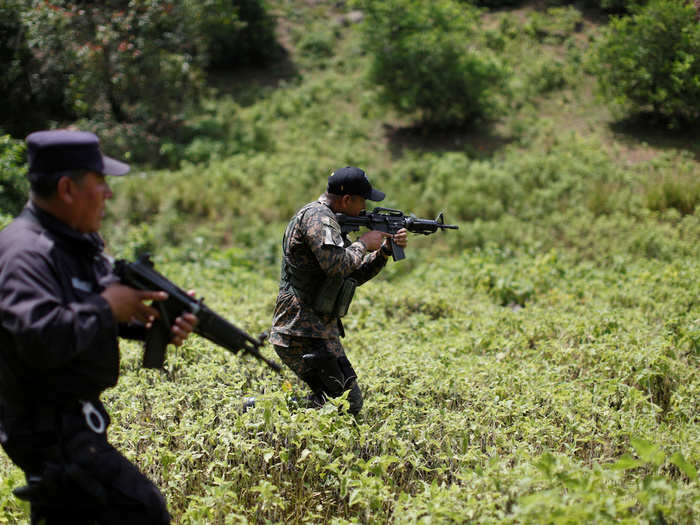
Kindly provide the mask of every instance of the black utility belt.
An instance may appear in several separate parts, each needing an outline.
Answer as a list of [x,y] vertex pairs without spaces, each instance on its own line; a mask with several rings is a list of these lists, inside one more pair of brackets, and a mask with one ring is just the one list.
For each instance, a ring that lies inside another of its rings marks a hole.
[[66,425],[67,420],[72,420],[70,426],[80,426],[84,425],[92,431],[99,434],[104,433],[109,423],[108,419],[92,401],[78,400],[74,406],[57,406],[50,403],[37,401],[30,406],[16,406],[12,404],[0,404],[0,414],[8,426],[12,427],[16,424],[22,427],[29,425],[36,431],[47,431],[55,429],[57,425]]

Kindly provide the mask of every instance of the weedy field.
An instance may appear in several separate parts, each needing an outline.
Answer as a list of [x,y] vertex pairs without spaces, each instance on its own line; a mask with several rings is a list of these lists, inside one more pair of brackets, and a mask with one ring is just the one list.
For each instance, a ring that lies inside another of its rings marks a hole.
[[[388,194],[386,205],[433,218],[440,210],[461,229],[425,238],[411,237],[406,258],[360,289],[345,321],[348,336],[343,340],[365,395],[365,405],[357,420],[342,411],[347,401],[339,399],[318,410],[299,408],[293,400],[306,392],[289,370],[280,378],[253,359],[234,356],[196,337],[169,353],[165,373],[140,368],[141,349],[134,343],[122,343],[122,377],[104,398],[113,416],[110,439],[163,489],[176,523],[697,523],[700,515],[700,218],[700,169],[697,131],[662,131],[618,118],[591,95],[594,81],[585,68],[585,53],[605,22],[573,7],[551,11],[532,7],[484,13],[484,26],[515,72],[508,114],[482,129],[428,131],[374,103],[374,89],[363,80],[368,61],[346,9],[323,2],[275,2],[280,39],[290,51],[287,66],[241,78],[212,78],[219,91],[187,122],[194,137],[178,170],[146,172],[116,182],[105,234],[111,252],[119,257],[150,250],[159,269],[182,287],[196,289],[214,309],[254,334],[268,328],[278,287],[281,233],[292,212],[321,193],[330,170],[348,163],[366,168],[373,183]],[[26,523],[28,509],[10,494],[24,479],[4,455],[0,459],[0,523]],[[241,412],[243,397],[256,396],[256,408]]]

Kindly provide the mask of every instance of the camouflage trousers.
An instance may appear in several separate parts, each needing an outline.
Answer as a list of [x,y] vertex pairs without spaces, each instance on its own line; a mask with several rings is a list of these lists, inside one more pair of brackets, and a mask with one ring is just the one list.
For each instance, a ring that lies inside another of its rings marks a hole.
[[360,413],[363,403],[363,396],[356,380],[356,374],[349,361],[338,337],[328,339],[293,336],[284,336],[285,346],[275,343],[274,348],[280,359],[302,379],[311,389],[313,393],[312,402],[317,406],[323,405],[328,397],[339,397],[344,391],[348,390],[349,411],[354,414]]

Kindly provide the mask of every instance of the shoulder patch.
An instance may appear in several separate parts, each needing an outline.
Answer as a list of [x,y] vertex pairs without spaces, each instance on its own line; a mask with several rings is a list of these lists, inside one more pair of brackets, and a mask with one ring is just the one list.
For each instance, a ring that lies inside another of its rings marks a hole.
[[332,217],[325,216],[321,219],[323,234],[323,245],[329,245],[341,247],[344,247],[344,245],[339,224]]
[[340,232],[340,227],[337,221],[333,218],[328,216],[324,216],[323,218],[322,216],[322,222],[324,225],[329,227],[336,231]]

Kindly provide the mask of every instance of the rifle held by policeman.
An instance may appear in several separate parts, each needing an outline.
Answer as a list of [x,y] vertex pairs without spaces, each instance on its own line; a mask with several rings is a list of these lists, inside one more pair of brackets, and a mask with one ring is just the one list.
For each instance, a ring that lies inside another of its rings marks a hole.
[[143,364],[144,368],[162,368],[165,358],[166,348],[172,337],[170,331],[176,317],[187,312],[194,314],[199,320],[193,332],[236,354],[242,350],[265,363],[276,372],[281,373],[281,366],[260,354],[259,349],[264,343],[264,337],[254,338],[204,305],[203,300],[192,297],[154,269],[154,266],[148,255],[143,255],[134,263],[122,259],[115,262],[115,271],[123,284],[140,290],[165,291],[169,297],[164,301],[153,302],[153,306],[159,310],[160,318],[155,320],[146,337]]
[[[403,228],[413,233],[427,235],[434,233],[439,229],[443,231],[447,229],[458,229],[457,225],[444,224],[444,217],[442,211],[435,220],[417,218],[412,215],[406,216],[402,211],[383,207],[375,207],[371,214],[364,211],[357,216],[350,216],[340,213],[335,213],[343,235],[353,231],[358,231],[361,226],[373,230],[378,230],[392,235]],[[397,245],[391,239],[392,256],[395,261],[405,258],[405,253],[402,247]]]

